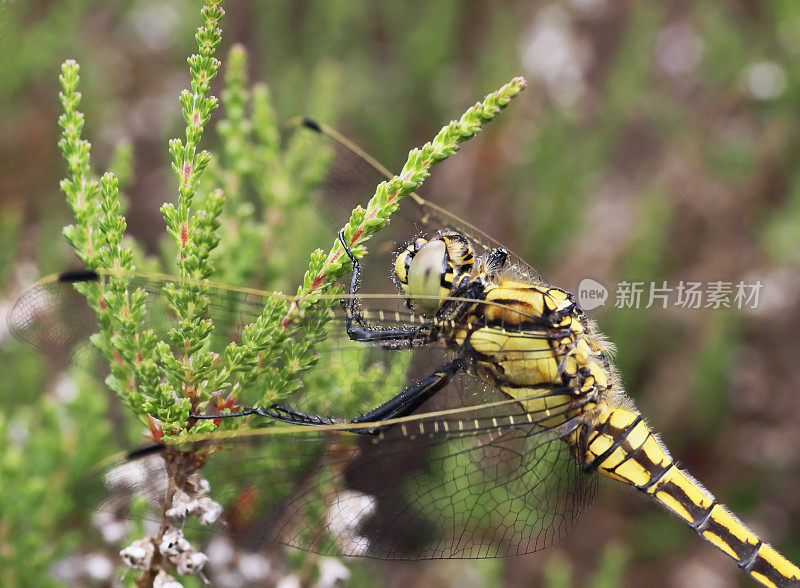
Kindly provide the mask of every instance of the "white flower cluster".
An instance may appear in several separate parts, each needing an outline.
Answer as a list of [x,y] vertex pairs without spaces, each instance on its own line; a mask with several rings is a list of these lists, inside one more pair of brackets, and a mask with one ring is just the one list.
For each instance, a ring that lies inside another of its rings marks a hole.
[[217,520],[223,511],[220,504],[211,499],[208,495],[210,488],[208,481],[195,472],[188,476],[185,490],[177,490],[173,496],[172,507],[166,511],[166,515],[175,521],[181,521],[189,515],[195,515],[203,526],[211,524]]
[[159,547],[159,552],[175,565],[178,573],[182,576],[196,574],[200,572],[204,566],[208,558],[204,553],[195,551],[184,537],[182,531],[173,527],[169,527],[163,534]]
[[153,581],[153,588],[182,588],[182,585],[170,575],[170,574],[163,570],[160,570]]
[[[208,559],[204,553],[195,551],[183,535],[182,530],[169,526],[162,535],[158,547],[158,552],[175,566],[177,572],[183,576],[201,573]],[[143,570],[151,569],[153,557],[155,553],[155,538],[148,537],[134,541],[119,553],[127,567]],[[173,586],[169,583],[171,576],[161,569],[157,579],[161,586]]]
[[142,539],[136,540],[127,547],[120,551],[120,555],[125,565],[131,568],[145,570],[149,569],[152,561],[155,550],[153,542],[150,536]]
[[[195,550],[184,536],[182,530],[170,525],[161,535],[159,540],[149,537],[135,541],[119,553],[127,567],[143,570],[151,570],[157,542],[158,553],[175,566],[176,571],[182,576],[200,574],[208,559],[204,553]],[[174,491],[171,508],[166,511],[166,515],[176,522],[181,522],[189,515],[197,516],[202,525],[214,523],[222,513],[222,507],[208,496],[210,484],[196,472],[188,476],[184,489]],[[161,569],[154,584],[167,588],[178,585],[169,574]]]

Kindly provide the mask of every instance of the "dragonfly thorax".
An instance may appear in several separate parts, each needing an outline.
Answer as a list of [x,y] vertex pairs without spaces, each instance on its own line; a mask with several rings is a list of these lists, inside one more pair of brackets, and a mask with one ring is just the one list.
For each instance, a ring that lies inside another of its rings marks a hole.
[[429,240],[421,237],[414,240],[397,257],[395,263],[395,277],[409,305],[417,308],[423,312],[431,314],[435,313],[447,297],[454,295],[463,279],[467,279],[476,259],[471,245],[465,237],[457,233],[446,233]]

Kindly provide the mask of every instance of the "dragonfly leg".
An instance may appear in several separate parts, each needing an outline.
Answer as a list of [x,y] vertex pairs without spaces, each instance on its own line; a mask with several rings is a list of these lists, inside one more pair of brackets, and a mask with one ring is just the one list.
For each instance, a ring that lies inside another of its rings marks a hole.
[[[426,401],[448,384],[455,374],[467,368],[467,361],[461,357],[443,366],[428,376],[412,384],[384,404],[350,421],[352,423],[361,423],[378,422],[410,415]],[[389,427],[375,427],[368,429],[360,430],[359,432],[375,434]]]
[[323,417],[302,412],[283,405],[274,405],[267,409],[256,407],[247,407],[235,413],[199,414],[190,414],[190,417],[200,420],[231,418],[236,418],[254,415],[266,417],[292,424],[305,425],[320,425],[335,424],[339,422],[333,419]]
[[[435,372],[407,387],[394,397],[382,405],[348,422],[355,424],[360,423],[370,423],[408,416],[447,384],[457,372],[466,369],[468,363],[463,358],[459,358],[441,367]],[[341,424],[343,421],[307,413],[282,405],[275,405],[267,409],[254,407],[246,408],[236,413],[222,414],[189,415],[201,420],[259,415],[290,424],[312,426],[335,424]],[[390,425],[385,427],[373,427],[362,429],[354,429],[353,432],[373,435],[387,429]]]
[[[371,325],[356,307],[356,302],[361,270],[359,261],[355,257],[344,239],[344,232],[340,230],[338,237],[353,266],[348,300],[345,305],[346,311],[345,323],[347,335],[354,341],[378,343],[382,347],[392,349],[409,349],[425,345],[437,340],[436,333],[435,320],[418,327],[379,328]],[[452,297],[466,299],[462,301],[452,301],[455,306],[450,305],[447,319],[458,320],[470,311],[473,301],[482,299],[486,284],[482,278],[470,279],[466,277],[453,289]],[[508,254],[503,248],[497,248],[492,254],[495,266],[500,267],[504,264]],[[353,323],[358,324],[360,328],[353,327]]]
[[260,409],[253,407],[245,407],[240,411],[233,413],[224,413],[198,414],[190,413],[188,417],[200,420],[204,420],[222,418],[235,418],[249,416],[258,414]]
[[[407,349],[423,345],[432,342],[435,338],[428,327],[402,327],[386,329],[376,327],[368,323],[356,305],[356,295],[358,291],[361,269],[360,264],[345,241],[344,232],[340,231],[338,235],[339,240],[351,261],[353,268],[349,292],[349,298],[345,305],[346,313],[345,320],[346,332],[352,341],[379,343],[383,347],[394,349]],[[352,323],[357,323],[357,327]]]

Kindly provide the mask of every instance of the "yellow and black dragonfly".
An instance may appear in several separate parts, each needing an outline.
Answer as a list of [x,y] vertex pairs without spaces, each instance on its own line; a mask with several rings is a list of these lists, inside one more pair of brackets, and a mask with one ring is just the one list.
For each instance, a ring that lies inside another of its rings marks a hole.
[[[303,376],[303,387],[290,403],[245,408],[223,416],[212,411],[192,418],[257,418],[262,428],[220,434],[204,442],[225,449],[219,456],[198,458],[197,445],[159,445],[131,453],[126,459],[105,464],[85,480],[77,497],[91,506],[129,515],[160,517],[172,497],[167,471],[200,472],[225,512],[214,528],[324,553],[393,559],[472,558],[518,555],[546,548],[565,536],[590,503],[600,476],[628,484],[653,499],[732,559],[745,573],[766,586],[800,586],[800,570],[739,521],[673,459],[626,395],[609,357],[610,346],[569,293],[551,285],[512,253],[454,216],[415,195],[414,204],[427,235],[414,237],[395,257],[393,277],[400,294],[378,295],[360,292],[362,266],[344,235],[339,236],[353,266],[353,275],[342,305],[329,311],[318,366]],[[169,321],[161,296],[166,283],[180,280],[146,273],[78,272],[43,280],[22,297],[11,312],[10,323],[14,335],[48,352],[73,356],[83,350],[94,327],[91,309],[73,287],[76,282],[119,280],[149,293],[148,320],[156,327]],[[227,336],[257,315],[266,302],[279,300],[290,306],[292,297],[210,283],[202,285],[216,328]],[[332,384],[331,373],[343,380]]]

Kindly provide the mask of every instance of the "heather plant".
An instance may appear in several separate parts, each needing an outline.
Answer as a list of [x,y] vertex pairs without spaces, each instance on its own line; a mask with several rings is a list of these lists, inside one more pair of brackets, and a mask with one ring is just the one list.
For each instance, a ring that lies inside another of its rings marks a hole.
[[[63,63],[61,75],[62,137],[59,145],[70,171],[61,185],[75,221],[63,231],[81,261],[102,278],[74,284],[97,315],[99,331],[91,340],[111,367],[105,383],[158,441],[244,427],[245,419],[197,419],[191,415],[226,413],[241,405],[243,399],[266,406],[288,399],[319,359],[315,349],[325,338],[325,323],[341,289],[336,283],[348,270],[351,262],[337,238],[328,252],[316,249],[294,297],[271,296],[257,319],[242,329],[240,339],[215,349],[209,292],[216,287],[208,279],[234,284],[250,283],[285,284],[287,228],[310,207],[308,194],[324,174],[326,155],[310,156],[301,137],[282,142],[266,85],[247,88],[245,51],[237,45],[231,50],[223,94],[227,117],[218,124],[221,146],[218,157],[199,147],[205,130],[220,102],[209,91],[221,64],[215,55],[221,39],[222,3],[208,3],[201,9],[202,23],[195,35],[198,51],[188,59],[192,87],[181,92],[179,100],[186,125],[185,136],[169,141],[169,152],[178,189],[176,203],[165,203],[160,209],[172,247],[173,278],[164,279],[160,298],[174,321],[162,334],[151,327],[149,293],[136,282],[136,268],[156,266],[154,260],[136,260],[136,246],[128,240],[118,177],[107,171],[98,180],[90,164],[90,143],[81,137],[85,119],[79,109],[79,65],[71,59]],[[419,188],[433,166],[450,156],[525,87],[524,80],[517,77],[442,129],[430,143],[411,152],[399,175],[381,183],[365,207],[357,206],[340,234],[356,257],[366,255],[365,241],[388,224],[401,199]],[[193,548],[173,522],[189,514],[181,498],[193,458],[189,453],[183,461],[167,469],[175,492],[167,501],[160,526],[155,533],[136,540],[121,552],[127,565],[140,571],[138,585],[170,581],[169,573],[201,574],[207,557]],[[206,489],[198,516],[202,522],[213,522],[221,511]],[[333,366],[326,375],[331,381],[315,383],[322,389],[338,384],[346,400],[349,389],[335,379],[348,377]],[[361,389],[371,374],[349,374],[350,389]],[[122,148],[120,169],[127,169]],[[196,474],[188,483],[202,485]]]

